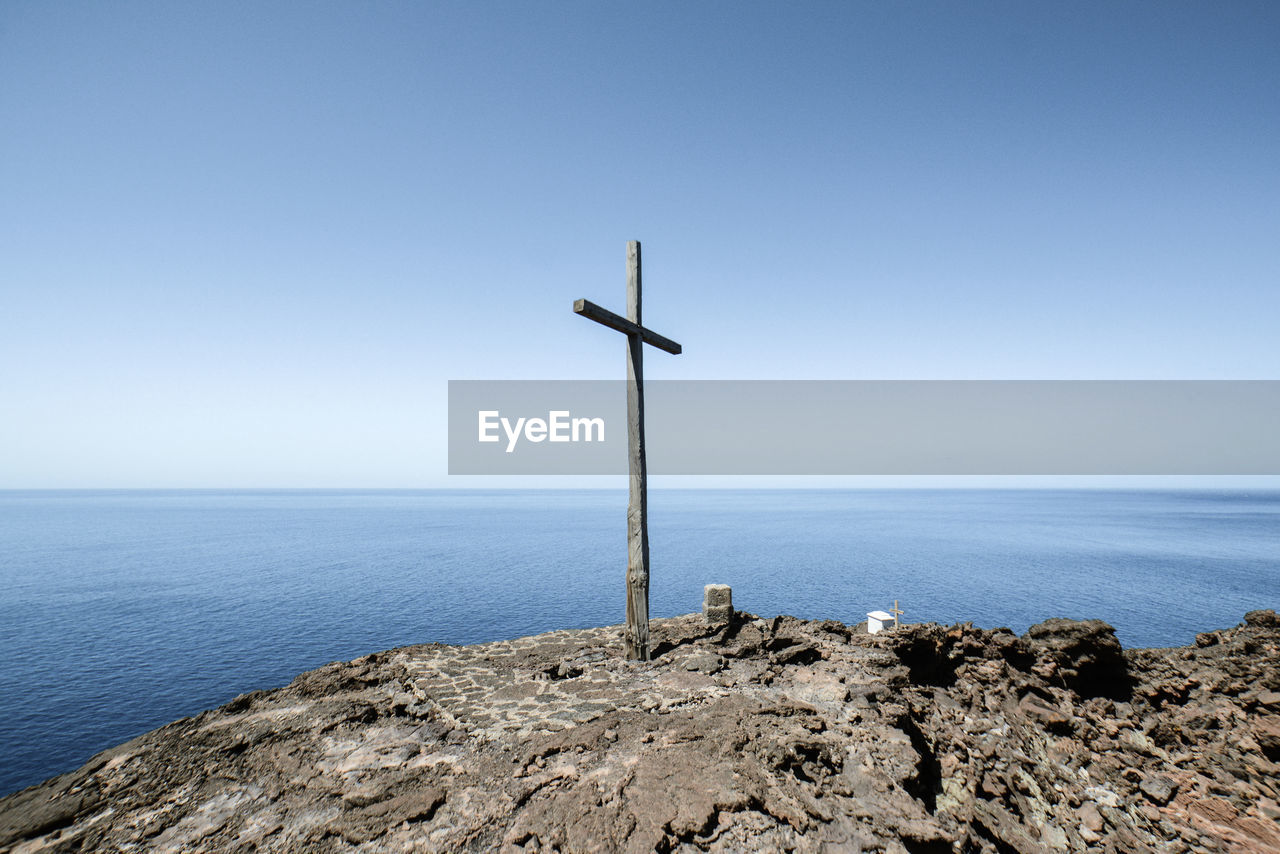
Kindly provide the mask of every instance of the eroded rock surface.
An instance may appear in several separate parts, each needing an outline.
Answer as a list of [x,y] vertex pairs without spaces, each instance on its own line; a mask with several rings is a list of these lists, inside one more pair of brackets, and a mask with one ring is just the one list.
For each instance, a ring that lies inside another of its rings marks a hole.
[[0,851],[690,851],[1077,852],[1280,852],[1280,631],[1275,613],[1261,610],[1234,629],[1203,634],[1187,649],[1123,651],[1104,622],[1051,620],[1018,637],[1008,631],[924,624],[869,637],[839,623],[737,615],[726,625],[708,626],[701,615],[653,621],[654,662],[623,661],[619,628],[568,631],[468,647],[427,645],[384,652],[305,673],[284,689],[245,695],[214,711],[176,722],[97,756],[80,770],[0,800]]

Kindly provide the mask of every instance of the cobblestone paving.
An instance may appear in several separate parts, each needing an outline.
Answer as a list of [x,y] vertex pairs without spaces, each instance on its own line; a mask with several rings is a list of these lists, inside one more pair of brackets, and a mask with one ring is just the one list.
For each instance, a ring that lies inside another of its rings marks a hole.
[[[698,704],[730,694],[730,684],[736,694],[755,693],[775,697],[784,692],[808,702],[822,702],[825,686],[790,685],[786,691],[755,680],[741,670],[760,667],[759,662],[727,660],[705,642],[719,631],[704,625],[700,614],[651,621],[655,662],[639,662],[622,659],[621,626],[562,631],[481,645],[416,647],[401,651],[398,661],[408,672],[403,700],[411,713],[421,715],[434,711],[439,718],[479,741],[517,743],[533,734],[558,732],[591,721],[612,710],[666,711]],[[850,664],[859,658],[880,666],[893,657],[871,646],[848,648]],[[843,698],[848,686],[877,680],[870,669],[848,671],[843,685],[828,692]],[[763,631],[766,622],[758,619],[755,626]]]
[[[666,651],[662,665],[622,660],[620,628],[616,626],[557,632],[476,646],[417,647],[404,652],[403,665],[411,675],[404,687],[413,700],[409,711],[420,714],[433,708],[444,721],[483,741],[520,741],[535,733],[555,732],[590,721],[613,709],[654,709],[726,693],[706,671],[716,671],[723,662],[692,644]],[[660,647],[669,634],[701,634],[694,616],[652,621],[655,646]],[[626,682],[629,690],[619,693],[617,685]]]

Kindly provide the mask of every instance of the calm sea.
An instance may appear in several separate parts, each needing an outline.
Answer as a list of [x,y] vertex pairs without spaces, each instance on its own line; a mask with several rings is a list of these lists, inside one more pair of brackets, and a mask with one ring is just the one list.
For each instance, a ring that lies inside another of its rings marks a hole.
[[[0,492],[0,795],[77,767],[92,754],[166,722],[216,706],[247,690],[282,686],[303,670],[387,648],[429,641],[468,643],[622,621],[626,493],[611,491],[79,491],[75,492]],[[1251,608],[1280,607],[1280,491],[1081,491],[1003,490],[774,491],[680,490],[651,493],[652,614],[663,617],[699,610],[704,583],[730,583],[741,610],[856,622],[899,599],[909,621],[964,622],[1022,630],[1048,616],[1100,617],[1114,624],[1125,646],[1181,646],[1202,630],[1233,625]]]

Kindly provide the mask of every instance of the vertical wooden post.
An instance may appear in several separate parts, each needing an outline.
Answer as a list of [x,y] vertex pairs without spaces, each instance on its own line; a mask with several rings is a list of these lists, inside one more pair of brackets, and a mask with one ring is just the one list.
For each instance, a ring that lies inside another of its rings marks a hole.
[[649,594],[650,568],[647,523],[647,471],[645,451],[643,382],[643,346],[649,344],[674,355],[683,352],[680,344],[643,327],[641,308],[641,248],[638,240],[627,243],[627,318],[622,317],[584,299],[575,300],[573,312],[627,335],[627,404],[629,489],[628,520],[628,558],[626,578],[626,621],[624,639],[627,658],[635,660],[650,660],[649,611]]
[[[626,617],[625,640],[627,658],[637,660],[649,660],[649,547],[647,527],[647,477],[645,451],[642,363],[644,342],[639,334],[629,334],[627,365],[627,408],[629,447],[629,501],[627,515],[628,543],[628,562],[626,578]],[[642,325],[641,302],[641,246],[637,240],[627,243],[627,319],[638,326]]]

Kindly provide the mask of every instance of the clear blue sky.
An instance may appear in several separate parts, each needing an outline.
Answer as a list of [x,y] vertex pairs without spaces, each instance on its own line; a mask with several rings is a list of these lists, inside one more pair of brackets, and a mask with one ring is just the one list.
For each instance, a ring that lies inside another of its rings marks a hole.
[[646,375],[659,378],[1040,379],[1280,379],[1280,3],[997,3],[54,3],[7,0],[0,12],[0,487],[444,486],[447,379],[620,378],[624,361],[620,336],[570,314],[577,296],[622,309],[624,241],[644,241],[646,322],[686,347],[680,358],[653,352]]

